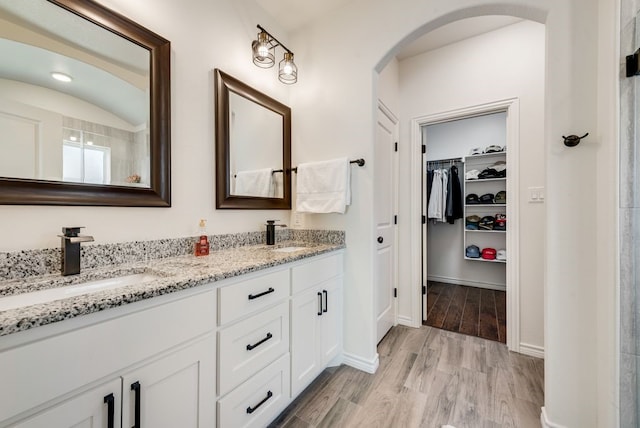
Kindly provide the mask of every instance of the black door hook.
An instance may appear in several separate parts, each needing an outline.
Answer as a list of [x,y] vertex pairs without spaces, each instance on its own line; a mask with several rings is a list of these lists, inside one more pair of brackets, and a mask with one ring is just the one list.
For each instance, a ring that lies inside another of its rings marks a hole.
[[567,137],[563,136],[561,137],[565,140],[564,141],[565,146],[570,147],[574,147],[576,146],[581,142],[579,141],[589,135],[589,133],[585,133],[583,136],[579,137],[576,135],[571,135]]

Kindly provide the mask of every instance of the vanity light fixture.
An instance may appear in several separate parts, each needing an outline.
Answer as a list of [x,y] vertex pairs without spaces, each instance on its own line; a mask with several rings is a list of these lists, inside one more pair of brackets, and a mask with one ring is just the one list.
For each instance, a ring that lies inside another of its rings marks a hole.
[[73,80],[72,77],[66,74],[58,72],[51,72],[51,77],[59,81],[67,83],[72,81]]
[[257,24],[257,28],[261,31],[257,34],[257,39],[252,42],[253,61],[256,66],[263,68],[271,68],[275,63],[274,49],[279,46],[285,51],[283,59],[279,62],[279,68],[278,77],[281,82],[285,84],[292,84],[297,82],[297,67],[293,60],[294,54],[261,26]]

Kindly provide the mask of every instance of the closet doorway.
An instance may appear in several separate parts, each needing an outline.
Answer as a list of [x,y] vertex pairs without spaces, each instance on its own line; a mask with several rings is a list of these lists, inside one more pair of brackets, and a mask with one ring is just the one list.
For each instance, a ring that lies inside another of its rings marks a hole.
[[423,213],[427,220],[424,230],[423,255],[426,289],[423,323],[429,326],[506,343],[506,319],[507,215],[506,112],[502,111],[428,124],[421,127],[422,143],[425,148],[422,161],[424,166]]
[[[519,340],[518,273],[518,211],[519,103],[517,98],[504,100],[416,118],[411,121],[412,138],[415,145],[424,146],[419,162],[421,166],[421,209],[424,216],[422,228],[422,322],[428,321],[430,312],[440,317],[440,328],[456,323],[457,311],[461,311],[457,326],[457,332],[466,333],[469,326],[463,319],[466,301],[472,299],[467,310],[482,318],[482,294],[490,301],[489,294],[502,291],[505,303],[505,313],[496,314],[496,318],[503,317],[506,324],[500,338],[500,323],[495,326],[499,340],[504,342],[510,347]],[[428,221],[427,169],[438,165],[438,160],[444,169],[454,164],[458,170],[463,208],[462,217],[451,223]],[[474,232],[466,228],[466,217],[473,215],[495,217],[503,212],[507,221],[504,231],[490,229]],[[479,174],[489,167],[500,162],[506,163],[506,176],[492,178]],[[482,260],[483,248],[506,250],[507,260],[497,261],[490,256]],[[481,204],[467,203],[467,195],[474,194],[480,197],[493,192],[493,202]],[[503,151],[471,155],[490,146],[508,147]],[[460,300],[446,302],[446,298],[437,306],[438,291]],[[495,204],[495,195],[504,188],[507,203]],[[467,253],[467,246],[476,245],[480,255]],[[478,179],[473,172],[465,181],[465,172],[477,169]],[[445,307],[439,316],[434,312]]]

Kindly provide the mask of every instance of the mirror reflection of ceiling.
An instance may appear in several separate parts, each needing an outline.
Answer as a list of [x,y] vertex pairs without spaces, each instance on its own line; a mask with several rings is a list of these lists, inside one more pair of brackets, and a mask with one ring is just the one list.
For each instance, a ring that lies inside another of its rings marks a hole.
[[[149,51],[44,0],[0,0],[0,54],[2,58],[9,58],[13,60],[0,62],[0,78],[15,80],[63,92],[89,102],[115,114],[136,127],[148,122],[148,90],[150,59]],[[74,80],[70,83],[64,84],[50,78],[53,71],[70,75]]]

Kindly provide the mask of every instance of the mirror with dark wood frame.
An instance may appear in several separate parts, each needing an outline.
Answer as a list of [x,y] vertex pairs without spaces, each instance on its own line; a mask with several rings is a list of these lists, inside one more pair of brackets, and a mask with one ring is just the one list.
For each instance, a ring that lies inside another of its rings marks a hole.
[[[10,88],[15,99],[9,99],[9,90],[0,98],[2,111],[14,106],[23,110],[26,93],[18,90],[49,92],[51,99],[69,99],[73,107],[52,103],[65,108],[61,111],[50,111],[62,126],[46,128],[55,131],[42,139],[27,143],[14,136],[31,134],[15,126],[16,131],[0,141],[0,152],[4,158],[0,165],[0,204],[27,205],[147,206],[154,207],[167,207],[171,206],[170,184],[170,42],[127,18],[91,0],[30,0],[26,1],[0,0],[0,19],[7,24],[0,34],[0,49],[20,49],[18,56],[40,58],[65,58],[65,65],[80,71],[88,70],[87,78],[78,78],[73,84],[84,85],[85,93],[62,89],[58,93],[53,84],[38,82],[34,72],[42,68],[23,61],[10,61],[12,67],[0,67],[0,80],[4,88]],[[95,117],[108,117],[113,122],[131,117],[132,131],[126,133],[135,136],[114,145],[112,133],[120,133],[120,128],[69,117],[63,111],[79,110],[83,104],[96,111]],[[80,160],[80,167],[93,174],[85,159],[102,148],[108,154],[104,162],[92,164],[104,167],[104,178],[77,178],[67,167],[68,152]],[[121,89],[128,86],[140,95],[133,97]],[[39,106],[25,105],[28,110],[50,112]],[[86,142],[78,143],[78,135],[90,135]],[[29,34],[35,34],[38,42],[27,42]],[[127,141],[134,141],[138,146],[125,147]],[[95,138],[103,138],[104,144],[94,144]],[[113,82],[116,86],[104,88],[105,82]],[[50,71],[46,63],[42,69],[48,75]],[[27,167],[15,166],[21,162]],[[106,92],[108,97],[98,98]],[[14,124],[5,120],[9,127]]]
[[291,108],[262,93],[216,68],[215,72],[216,146],[216,209],[291,209]]

